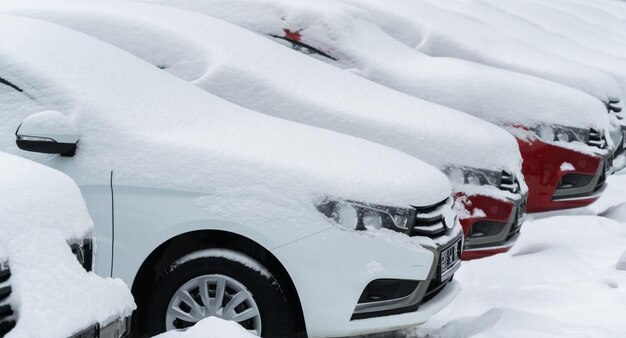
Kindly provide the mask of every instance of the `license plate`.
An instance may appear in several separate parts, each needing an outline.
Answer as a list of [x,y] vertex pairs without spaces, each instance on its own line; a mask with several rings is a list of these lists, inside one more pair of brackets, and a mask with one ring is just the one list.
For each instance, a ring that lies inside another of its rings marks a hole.
[[460,258],[462,247],[462,242],[460,237],[455,243],[444,249],[440,253],[440,266],[441,276],[439,277],[445,278],[447,274],[455,268],[455,265]]

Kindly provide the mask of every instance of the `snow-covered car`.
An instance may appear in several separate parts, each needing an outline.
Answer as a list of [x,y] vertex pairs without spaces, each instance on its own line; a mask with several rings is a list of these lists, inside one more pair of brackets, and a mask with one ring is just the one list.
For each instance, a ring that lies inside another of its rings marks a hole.
[[[622,97],[626,97],[626,60],[588,48],[569,39],[547,31],[525,20],[496,9],[475,0],[428,0],[432,4],[461,14],[490,25],[495,29],[511,37],[522,41],[537,48],[574,61],[603,70],[615,78],[619,84],[622,92]],[[624,125],[626,122],[624,114],[622,104],[616,101],[607,103],[607,109],[610,114],[612,126],[610,133],[615,149],[614,156],[614,171],[618,171],[626,167],[626,155],[624,148],[626,142]]]
[[[526,189],[521,172],[521,160],[515,140],[497,127],[453,110],[410,97],[311,59],[243,29],[214,18],[186,11],[144,4],[112,2],[66,1],[63,6],[42,2],[14,3],[5,7],[0,5],[0,11],[43,19],[70,27],[120,47],[183,79],[239,105],[271,115],[360,137],[400,150],[436,166],[456,179],[453,187],[463,228],[468,235],[463,257],[469,259],[508,251],[517,238],[525,215]],[[242,44],[251,52],[241,54]],[[136,33],[120,35],[119,31],[131,31]]]
[[91,239],[93,224],[79,190],[69,177],[53,169],[16,156],[0,152],[0,244],[0,336],[8,338],[15,337],[50,337],[113,338],[124,337],[128,332],[131,314],[134,309],[133,298],[127,286],[120,280],[104,279],[91,272],[93,251]]
[[205,317],[216,316],[236,321],[246,329],[268,337],[289,336],[304,330],[310,336],[337,336],[381,331],[423,323],[453,300],[461,287],[451,278],[459,266],[463,232],[452,208],[450,183],[439,170],[398,151],[360,139],[267,116],[229,103],[106,43],[55,24],[23,17],[3,16],[0,20],[0,78],[0,147],[58,169],[72,177],[80,187],[95,224],[97,246],[96,267],[99,274],[119,277],[129,285],[137,303],[138,332],[152,334],[191,326]]
[[398,0],[381,1],[363,0],[338,0],[366,10],[369,14],[369,18],[390,35],[412,48],[432,56],[454,57],[535,76],[566,85],[583,91],[599,99],[605,103],[621,101],[621,92],[618,84],[610,75],[588,66],[537,49],[521,41],[513,39],[485,24],[456,13],[439,8],[424,1]]
[[[606,173],[610,173],[612,163],[605,137],[610,131],[606,109],[600,101],[582,92],[538,78],[455,59],[427,57],[399,43],[370,23],[361,10],[329,1],[288,2],[279,0],[258,1],[244,0],[213,1],[175,0],[149,0],[200,12],[225,19],[268,37],[287,42],[294,48],[308,53],[320,59],[412,95],[461,110],[506,128],[517,138],[524,159],[523,172],[530,189],[528,211],[544,211],[588,205],[598,198],[604,184]],[[502,232],[503,225],[513,218],[516,210],[504,205],[491,212],[465,218],[464,229],[472,236],[475,221],[482,230],[475,233],[478,237]],[[491,194],[484,190],[469,203],[481,211],[490,210],[489,205],[498,204]],[[437,142],[466,142],[462,132],[447,128],[457,134],[451,138],[434,136]],[[482,238],[479,244],[502,245],[502,242]],[[567,138],[550,137],[549,130],[561,131]],[[463,174],[449,171],[453,181],[464,180]],[[448,121],[458,120],[454,115],[442,115]],[[395,122],[395,118],[385,113],[385,117]],[[389,63],[389,55],[393,55],[394,62]],[[441,129],[429,128],[437,133],[441,133]],[[137,46],[141,42],[135,41],[131,46]],[[414,152],[419,152],[420,147],[414,147]],[[384,55],[374,51],[385,50]],[[385,108],[369,107],[379,111]],[[323,79],[320,83],[333,83]],[[470,235],[468,248],[472,247]],[[264,16],[256,15],[263,10]],[[387,109],[389,100],[384,100]],[[451,111],[436,111],[441,114]],[[192,32],[200,29],[187,29]]]

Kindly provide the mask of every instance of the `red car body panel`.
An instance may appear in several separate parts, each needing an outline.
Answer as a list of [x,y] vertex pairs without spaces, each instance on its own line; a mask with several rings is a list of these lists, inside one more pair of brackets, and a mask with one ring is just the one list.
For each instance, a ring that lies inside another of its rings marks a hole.
[[[520,203],[525,203],[524,198],[518,202],[507,200],[507,201],[484,195],[474,195],[468,196],[462,193],[455,194],[456,203],[463,203],[465,207],[471,215],[479,214],[472,217],[461,219],[460,222],[463,228],[466,240],[466,245],[462,254],[462,260],[468,260],[485,257],[509,251],[517,239],[521,224],[518,223],[517,215]],[[472,238],[467,238],[474,224],[484,221],[503,224],[503,231],[491,242],[476,246],[472,245]],[[476,213],[478,208],[481,212]]]
[[[523,160],[522,171],[529,189],[527,212],[540,212],[587,206],[597,200],[598,196],[594,195],[568,200],[553,200],[554,193],[562,177],[567,174],[580,174],[594,176],[598,174],[600,168],[603,164],[603,158],[598,155],[589,155],[543,142],[537,139],[530,141],[517,138]],[[563,163],[570,163],[576,169],[572,171],[562,171],[561,167]]]

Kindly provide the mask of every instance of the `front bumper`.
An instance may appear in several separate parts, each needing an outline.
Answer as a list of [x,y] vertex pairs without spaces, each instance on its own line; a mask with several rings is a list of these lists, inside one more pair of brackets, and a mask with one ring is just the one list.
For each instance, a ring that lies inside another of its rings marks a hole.
[[[612,167],[611,155],[589,155],[536,140],[530,142],[517,138],[518,142],[523,159],[524,159],[522,169],[526,182],[529,188],[529,194],[527,208],[527,212],[540,212],[587,206],[595,201],[601,194],[606,178],[605,169]],[[579,185],[574,184],[573,188],[565,188],[561,181],[578,179]],[[573,166],[574,170],[569,170],[567,164]]]
[[[372,237],[367,231],[359,232],[342,230],[335,226],[327,230],[271,251],[284,264],[296,287],[301,303],[307,329],[308,336],[344,336],[382,332],[421,324],[450,303],[460,291],[459,285],[454,281],[450,281],[426,302],[421,302],[415,311],[398,314],[391,314],[362,319],[354,319],[353,315],[361,308],[357,306],[363,292],[372,281],[384,279],[393,280],[409,280],[423,282],[428,281],[437,267],[436,261],[438,257],[436,248],[425,245],[416,244],[420,239],[391,231],[382,232],[384,236]],[[458,224],[450,236],[450,240],[462,236]]]
[[467,196],[462,193],[457,193],[455,197],[458,203],[462,202],[471,215],[480,215],[478,216],[471,216],[460,220],[462,226],[466,237],[465,244],[462,256],[462,260],[468,260],[486,257],[509,251],[518,239],[522,225],[525,220],[527,196],[521,196],[519,200],[503,200],[483,195],[477,195]]
[[122,338],[128,336],[130,329],[131,317],[119,318],[110,322],[105,325],[101,325],[97,323],[75,334],[70,338]]

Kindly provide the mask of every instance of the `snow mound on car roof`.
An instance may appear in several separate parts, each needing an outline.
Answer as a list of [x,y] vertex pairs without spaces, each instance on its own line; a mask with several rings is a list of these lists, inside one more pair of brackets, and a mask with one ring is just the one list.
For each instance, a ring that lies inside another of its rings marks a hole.
[[619,82],[622,92],[622,97],[626,97],[626,60],[621,58],[603,53],[574,42],[564,37],[542,29],[526,20],[496,9],[474,0],[427,0],[432,4],[472,18],[487,24],[510,37],[520,40],[534,47],[605,71],[613,76]]
[[227,337],[232,338],[248,338],[257,337],[246,330],[237,323],[232,321],[228,321],[215,317],[209,317],[200,321],[186,331],[170,331],[154,337],[157,338],[223,338]]
[[611,97],[620,97],[620,90],[615,80],[605,73],[584,65],[536,49],[522,42],[509,38],[490,27],[477,21],[420,1],[391,0],[382,2],[369,0],[340,0],[345,3],[350,3],[365,9],[370,13],[370,18],[389,34],[411,47],[430,55],[455,57],[537,76],[584,91],[604,101]]
[[615,33],[607,32],[561,10],[557,10],[531,1],[514,1],[502,0],[504,1],[478,0],[488,5],[524,19],[546,30],[563,36],[571,40],[602,52],[620,57],[626,57],[626,44],[623,43],[623,37],[615,36]]
[[81,239],[87,235],[93,228],[93,223],[89,215],[80,191],[74,182],[66,175],[60,172],[26,159],[0,152],[0,215],[0,243],[11,239],[21,232],[33,227],[54,228],[60,231],[64,235],[66,240]]
[[[0,24],[7,33],[0,36],[0,62],[8,80],[26,89],[26,93],[64,113],[74,122],[81,135],[76,156],[70,160],[59,157],[20,153],[60,167],[78,182],[108,184],[113,169],[116,183],[123,185],[199,191],[215,197],[227,191],[237,191],[251,199],[265,199],[266,195],[256,193],[264,190],[279,199],[307,205],[308,209],[296,208],[283,217],[296,217],[305,210],[323,220],[312,204],[328,196],[393,206],[430,205],[440,201],[450,194],[450,186],[445,176],[429,165],[386,147],[347,136],[270,117],[247,110],[222,100],[112,46],[66,28],[36,20],[5,16]],[[0,124],[1,146],[7,149],[15,149],[13,133],[23,118],[37,111],[32,107],[13,109],[9,104]],[[29,32],[29,39],[24,39],[20,32]],[[265,204],[276,207],[270,199]],[[266,210],[270,216],[277,210]]]
[[[521,176],[519,151],[512,137],[494,126],[462,113],[401,94],[297,53],[223,21],[189,12],[137,4],[103,4],[79,2],[66,6],[64,17],[53,6],[33,7],[17,4],[12,12],[51,20],[89,33],[108,42],[113,42],[147,60],[154,45],[160,46],[166,35],[186,36],[188,40],[199,41],[203,36],[200,46],[213,56],[209,72],[197,75],[195,84],[233,102],[264,113],[361,137],[398,149],[442,168],[447,165],[469,166],[494,170],[508,170]],[[76,20],[69,7],[83,18],[90,18],[87,22],[99,22],[98,27],[104,27],[106,22],[132,31],[138,20],[144,32],[151,31],[153,37],[163,35],[163,39],[155,38],[149,41],[142,41],[136,36],[129,36],[122,42],[111,36],[116,30],[96,30]],[[172,50],[169,59],[187,59],[186,50]],[[241,53],[241,46],[245,46],[248,53]]]
[[[31,226],[12,237],[6,246],[11,272],[11,286],[12,290],[11,301],[19,315],[16,326],[5,338],[40,337],[61,338],[70,336],[97,323],[105,325],[118,318],[129,316],[135,308],[133,297],[124,282],[119,279],[102,278],[91,272],[86,272],[78,262],[68,246],[64,235],[56,229],[48,228],[39,228]],[[34,211],[38,211],[39,203],[35,200],[31,206]],[[57,195],[61,201],[64,195]],[[54,217],[53,212],[46,216]]]
[[[267,36],[273,35],[284,36],[283,30],[298,32],[302,42],[337,58],[344,68],[355,69],[363,76],[409,94],[463,111],[499,125],[517,125],[534,126],[544,124],[565,124],[572,127],[607,129],[609,122],[604,104],[590,96],[568,87],[534,77],[450,58],[433,58],[417,52],[387,35],[363,16],[361,12],[349,6],[322,1],[306,2],[286,2],[278,0],[257,1],[241,0],[232,1],[146,0],[198,11],[224,19]],[[339,74],[331,74],[312,62],[294,58],[293,67],[289,68],[291,55],[281,55],[280,69],[271,66],[261,67],[255,65],[273,63],[273,58],[264,58],[270,46],[265,47],[241,33],[236,41],[247,46],[252,50],[264,50],[257,56],[246,55],[245,59],[240,56],[239,47],[223,37],[230,34],[222,33],[205,40],[205,48],[216,49],[234,46],[226,59],[242,70],[247,63],[249,72],[264,72],[255,68],[271,69],[270,79],[282,71],[300,76],[286,76],[284,80],[275,81],[280,91],[305,87],[299,79],[304,78],[310,83],[323,73],[319,86],[305,91],[330,97],[329,91],[345,93],[349,75],[342,82]],[[359,88],[353,95],[366,104],[360,110],[380,115],[382,111],[394,111],[383,115],[388,119],[400,121],[392,112],[412,111],[410,101],[391,98],[370,103],[372,96],[355,85],[357,80],[352,80],[350,88]],[[469,129],[465,121],[459,121],[465,132],[461,133],[451,121],[458,118],[450,111],[422,104],[421,115],[443,114],[449,123],[448,132],[458,135],[434,137],[438,142],[450,142],[465,143],[464,149],[469,149],[473,141],[464,133]],[[195,83],[227,97],[238,91],[228,88],[228,92],[214,80],[215,74],[208,74],[205,78]],[[219,23],[200,22],[187,17],[187,36],[205,35],[200,27],[206,26],[219,27]],[[233,99],[245,102],[250,99],[253,108],[263,111],[263,103],[252,94],[244,93]],[[494,146],[509,149],[509,144],[500,136],[492,141]],[[273,12],[259,19],[256,14],[257,10],[269,11],[273,7]],[[302,95],[290,95],[282,101],[297,100]],[[421,124],[424,128],[441,133],[440,129],[430,128],[422,119]],[[265,85],[272,80],[255,81],[256,87]],[[464,157],[454,153],[454,157],[463,163]],[[184,29],[179,25],[169,24],[172,29]],[[502,158],[502,162],[510,161],[511,157]],[[229,31],[227,26],[216,31]],[[389,62],[389,55],[393,55],[394,62]],[[162,21],[157,27],[168,25]],[[414,147],[414,152],[419,152],[420,147]],[[235,11],[233,7],[246,9]],[[484,133],[494,135],[485,129]],[[377,141],[386,144],[390,141]]]

